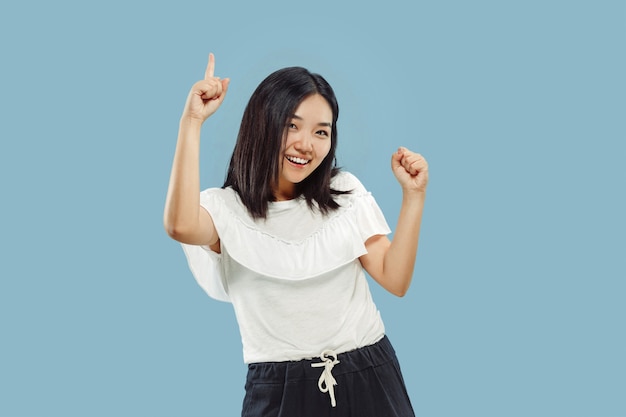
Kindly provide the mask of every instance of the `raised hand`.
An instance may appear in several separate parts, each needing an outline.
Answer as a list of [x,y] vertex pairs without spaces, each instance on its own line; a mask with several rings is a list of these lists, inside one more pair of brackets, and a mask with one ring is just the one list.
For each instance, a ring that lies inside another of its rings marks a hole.
[[210,53],[204,79],[195,83],[190,91],[184,108],[183,117],[203,122],[217,110],[222,103],[228,90],[230,79],[222,79],[214,76],[215,62],[214,54]]
[[401,146],[392,156],[391,163],[392,169],[395,176],[402,187],[405,191],[425,192],[427,187],[428,179],[428,163],[420,154],[413,152]]

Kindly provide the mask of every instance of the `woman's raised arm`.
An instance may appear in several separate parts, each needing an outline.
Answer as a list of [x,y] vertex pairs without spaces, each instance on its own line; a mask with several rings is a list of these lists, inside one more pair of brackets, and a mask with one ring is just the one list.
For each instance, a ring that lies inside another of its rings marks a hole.
[[205,120],[217,110],[224,100],[229,84],[229,79],[222,79],[214,76],[215,58],[210,54],[204,79],[195,83],[189,93],[182,116],[180,120],[179,131],[166,200],[164,214],[164,227],[170,237],[182,243],[201,245],[216,245],[219,239],[210,214],[200,206],[199,154],[200,150],[200,137],[201,127]]
[[399,217],[392,241],[383,235],[373,236],[365,243],[368,253],[360,257],[361,263],[368,273],[382,286],[394,295],[401,296],[405,295],[411,283],[418,246],[421,222],[428,180],[428,164],[422,156],[405,148],[401,148],[393,154],[391,163],[394,174],[402,187],[403,195]]

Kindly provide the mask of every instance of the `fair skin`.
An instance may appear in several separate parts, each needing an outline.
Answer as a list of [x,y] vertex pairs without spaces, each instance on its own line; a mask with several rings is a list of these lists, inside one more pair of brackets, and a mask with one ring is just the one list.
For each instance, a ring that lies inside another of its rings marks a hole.
[[[231,81],[214,76],[215,60],[211,53],[204,79],[194,84],[188,96],[180,122],[178,139],[171,173],[164,214],[164,226],[169,236],[182,243],[210,246],[214,250],[219,252],[219,236],[209,213],[200,206],[199,154],[201,125],[221,106]],[[392,241],[383,235],[376,235],[366,241],[367,254],[360,257],[361,263],[370,276],[388,291],[397,296],[405,295],[410,285],[413,273],[428,178],[428,164],[422,156],[402,147],[391,156],[391,168],[402,189],[402,203],[396,229]],[[281,153],[281,169],[278,184],[274,187],[276,200],[286,200],[294,198],[294,185],[303,180],[317,168],[329,152],[332,115],[330,107],[321,95],[312,95],[303,100],[296,110],[289,124],[284,148]]]
[[296,110],[289,123],[284,146],[281,155],[279,183],[274,188],[274,194],[277,200],[288,200],[294,197],[295,184],[299,183],[309,176],[322,162],[329,152],[331,145],[331,133],[332,111],[326,100],[321,95],[315,94],[304,99]]
[[164,216],[164,226],[169,236],[178,241],[186,244],[217,246],[219,239],[212,219],[207,211],[201,208],[199,198],[200,187],[199,170],[200,136],[201,127],[204,121],[216,111],[222,103],[228,90],[229,79],[222,79],[214,76],[215,60],[213,54],[209,54],[209,60],[204,79],[195,83],[189,93],[179,125],[179,131],[166,200]]
[[368,253],[360,257],[361,263],[370,276],[388,291],[397,296],[401,297],[405,295],[411,283],[418,246],[418,242],[428,180],[428,165],[425,159],[419,154],[412,152],[402,147],[391,156],[391,168],[402,189],[403,194],[399,217],[392,241],[383,235],[377,235],[368,239],[365,244]]

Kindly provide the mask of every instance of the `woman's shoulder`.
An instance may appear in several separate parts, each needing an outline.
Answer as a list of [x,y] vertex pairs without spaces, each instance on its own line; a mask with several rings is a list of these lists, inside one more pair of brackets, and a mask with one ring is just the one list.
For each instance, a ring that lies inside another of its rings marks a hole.
[[350,192],[353,194],[360,194],[366,192],[365,188],[360,181],[355,175],[350,172],[346,171],[340,171],[331,179],[331,188],[337,191],[341,191]]
[[230,187],[223,188],[215,187],[207,188],[200,192],[201,198],[207,198],[218,199],[226,202],[231,201],[237,197],[237,193]]
[[200,204],[208,210],[213,215],[218,215],[218,213],[229,213],[232,215],[243,216],[246,211],[237,193],[230,187],[223,188],[213,187],[202,190],[200,194]]

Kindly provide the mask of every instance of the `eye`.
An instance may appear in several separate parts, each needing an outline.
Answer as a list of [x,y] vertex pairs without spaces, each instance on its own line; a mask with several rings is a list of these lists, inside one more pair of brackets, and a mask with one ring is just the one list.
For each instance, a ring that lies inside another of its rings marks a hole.
[[325,130],[320,130],[315,133],[321,136],[329,136],[329,133]]
[[297,126],[293,123],[289,123],[288,126],[289,129],[297,129]]

